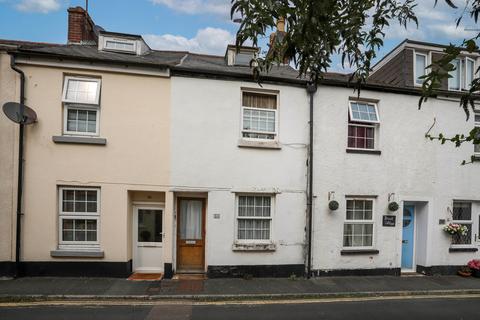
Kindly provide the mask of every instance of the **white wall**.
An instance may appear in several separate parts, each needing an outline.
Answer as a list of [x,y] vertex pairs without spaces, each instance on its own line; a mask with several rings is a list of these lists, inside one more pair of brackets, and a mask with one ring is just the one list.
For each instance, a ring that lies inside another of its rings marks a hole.
[[[171,143],[171,185],[182,190],[208,191],[208,200],[206,234],[206,265],[257,265],[280,264],[304,264],[303,252],[305,217],[306,164],[308,128],[308,98],[305,89],[263,84],[263,88],[279,90],[279,140],[281,144],[281,150],[273,150],[238,147],[241,125],[241,87],[260,88],[257,84],[235,81],[212,80],[172,77]],[[235,228],[235,190],[271,191],[274,187],[281,191],[276,196],[276,203],[273,224],[273,239],[277,245],[277,250],[273,252],[232,252]],[[213,214],[220,214],[220,219],[214,219]]]
[[[381,123],[378,132],[380,155],[346,153],[347,139],[348,105],[349,96],[357,95],[350,88],[320,87],[315,97],[314,193],[316,197],[314,205],[314,269],[400,268],[402,225],[402,209],[397,212],[397,224],[395,228],[381,227],[382,215],[387,214],[388,194],[395,193],[397,201],[417,201],[428,202],[427,217],[423,217],[419,222],[428,221],[427,235],[421,238],[425,239],[427,252],[424,262],[428,265],[460,265],[475,257],[480,257],[479,253],[449,253],[449,239],[440,228],[439,219],[446,219],[451,217],[447,210],[454,199],[480,200],[480,162],[460,167],[462,160],[469,159],[473,152],[473,146],[468,144],[457,149],[451,144],[441,145],[437,142],[429,142],[424,136],[436,117],[437,123],[431,133],[435,134],[441,132],[450,135],[469,132],[473,126],[473,118],[465,123],[465,115],[456,102],[436,99],[429,100],[419,112],[417,96],[362,90],[361,97],[381,100],[378,104]],[[341,256],[343,228],[345,216],[345,195],[377,195],[375,215],[375,234],[374,247],[380,251],[379,255],[356,256]],[[340,204],[340,208],[332,214],[328,209],[328,195],[329,191],[335,191],[336,199]],[[474,233],[478,230],[479,206],[474,206],[473,215],[476,219]]]

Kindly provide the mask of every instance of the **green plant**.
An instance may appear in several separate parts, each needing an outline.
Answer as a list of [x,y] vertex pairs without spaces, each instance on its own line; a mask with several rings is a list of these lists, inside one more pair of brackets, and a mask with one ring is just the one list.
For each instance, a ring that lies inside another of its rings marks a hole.
[[332,211],[334,211],[338,209],[339,207],[339,203],[335,200],[331,200],[329,203],[329,209]]
[[399,204],[397,202],[393,201],[394,202],[390,202],[388,206],[388,209],[393,212],[397,211],[399,208]]

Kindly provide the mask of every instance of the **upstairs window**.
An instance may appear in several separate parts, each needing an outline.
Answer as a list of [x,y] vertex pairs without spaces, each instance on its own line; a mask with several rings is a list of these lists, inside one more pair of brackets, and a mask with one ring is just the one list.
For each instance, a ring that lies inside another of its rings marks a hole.
[[277,95],[273,94],[268,94],[253,92],[248,92],[244,91],[242,94],[242,137],[248,139],[253,139],[274,140],[277,135]]
[[99,100],[101,81],[100,79],[69,77],[65,77],[63,93],[64,111],[64,116],[63,133],[69,135],[98,135],[99,131]]
[[[475,128],[479,128],[477,129],[480,130],[480,112],[476,112],[474,116],[475,124]],[[475,144],[474,146],[474,150],[475,154],[480,155],[480,144]]]
[[235,65],[246,66],[250,66],[250,63],[253,58],[254,60],[254,54],[250,52],[239,52],[235,54]]
[[458,201],[454,201],[453,206],[453,219],[452,223],[460,224],[467,227],[468,231],[465,235],[457,234],[452,236],[452,245],[472,245],[472,228],[473,224],[472,215],[472,203],[470,202]]
[[63,92],[63,102],[68,103],[85,104],[94,105],[98,105],[99,103],[100,86],[101,80],[99,79],[80,78],[67,76],[65,78]]
[[464,58],[459,58],[452,60],[451,64],[452,64],[455,69],[449,72],[450,77],[448,80],[448,90],[469,90],[471,82],[474,78],[475,72],[475,60],[467,57]]
[[376,125],[379,124],[379,118],[377,106],[376,104],[356,101],[349,101],[349,113],[348,136],[347,147],[355,149],[375,149],[375,137]]
[[122,39],[110,38],[105,38],[104,49],[105,50],[117,51],[126,52],[136,53],[136,42],[133,40]]
[[415,84],[418,85],[422,85],[424,80],[419,78],[423,76],[426,74],[427,60],[427,55],[425,54],[419,53],[415,53]]

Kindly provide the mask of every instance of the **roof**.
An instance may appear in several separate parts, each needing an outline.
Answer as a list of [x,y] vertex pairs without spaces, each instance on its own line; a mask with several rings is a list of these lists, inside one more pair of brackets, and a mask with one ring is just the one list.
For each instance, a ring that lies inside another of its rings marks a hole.
[[56,46],[60,44],[52,43],[40,42],[24,41],[18,40],[0,39],[0,50],[2,49],[7,50],[11,50],[20,47],[20,46],[25,47],[39,47]]

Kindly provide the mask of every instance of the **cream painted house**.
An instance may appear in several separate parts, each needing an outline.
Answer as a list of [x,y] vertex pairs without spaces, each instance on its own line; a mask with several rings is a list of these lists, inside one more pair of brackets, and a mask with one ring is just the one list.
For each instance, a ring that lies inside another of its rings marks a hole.
[[[0,101],[19,101],[20,77],[10,69],[10,61],[25,73],[25,103],[36,111],[39,121],[26,127],[21,242],[15,243],[17,126],[2,117],[0,121],[1,157],[0,276],[15,273],[15,248],[20,244],[19,273],[26,275],[51,275],[128,277],[132,272],[163,273],[168,279],[175,273],[206,273],[209,277],[391,274],[415,271],[428,274],[451,273],[472,258],[478,258],[479,234],[478,162],[464,167],[458,163],[480,151],[467,145],[458,150],[424,140],[424,135],[436,117],[435,132],[458,133],[480,124],[480,116],[465,122],[457,108],[459,93],[478,61],[478,55],[462,55],[460,71],[420,112],[416,110],[418,95],[417,79],[441,48],[434,45],[406,41],[379,62],[360,97],[354,96],[346,74],[327,74],[314,93],[289,65],[278,66],[262,76],[261,87],[252,77],[249,61],[258,53],[258,48],[228,46],[224,57],[150,49],[141,36],[109,32],[97,27],[82,8],[69,8],[69,40],[67,45],[0,43]],[[452,238],[445,235],[441,227],[453,221],[469,226],[468,235]],[[387,210],[391,201],[399,204],[398,211]],[[328,207],[331,201],[339,203],[336,211]]]

